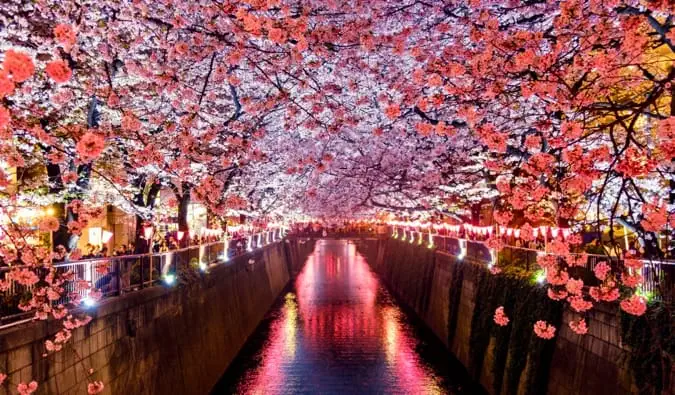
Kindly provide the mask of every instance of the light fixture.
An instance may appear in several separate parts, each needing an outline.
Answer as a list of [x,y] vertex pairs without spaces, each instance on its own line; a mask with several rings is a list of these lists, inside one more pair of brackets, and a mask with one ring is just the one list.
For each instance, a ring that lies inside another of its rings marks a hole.
[[88,236],[89,238],[88,242],[93,245],[99,245],[101,244],[102,234],[102,229],[99,227],[92,227],[88,229]]
[[546,272],[543,270],[539,270],[535,275],[535,280],[538,284],[542,284],[545,282],[546,278]]
[[96,300],[88,296],[82,299],[82,303],[86,308],[90,308],[96,306],[97,303]]
[[178,231],[177,233],[177,237],[178,241],[181,241],[183,238],[185,234],[185,232],[183,231]]
[[459,239],[459,242],[460,252],[457,256],[458,261],[459,260],[463,260],[465,256],[466,258],[467,252],[467,240],[465,239]]
[[149,240],[152,238],[154,230],[152,226],[145,226],[143,230],[145,239],[148,240]]
[[174,284],[176,280],[176,276],[173,274],[167,274],[165,275],[163,280],[165,284],[170,286]]
[[101,240],[103,244],[105,244],[109,242],[113,235],[113,233],[106,230],[104,230],[101,235]]
[[205,272],[207,272],[208,266],[206,263],[202,262],[201,263],[200,261],[199,266],[200,271]]

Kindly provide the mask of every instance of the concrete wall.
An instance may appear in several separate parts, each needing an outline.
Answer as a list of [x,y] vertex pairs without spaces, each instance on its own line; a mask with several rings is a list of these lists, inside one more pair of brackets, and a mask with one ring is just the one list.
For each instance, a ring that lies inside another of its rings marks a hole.
[[[399,300],[411,307],[418,315],[488,392],[496,394],[492,370],[495,338],[491,337],[481,367],[472,366],[470,351],[471,326],[477,291],[477,274],[487,263],[465,258],[463,262],[446,253],[433,251],[425,246],[391,239],[378,241],[362,242],[359,247],[360,252],[368,258],[371,265]],[[619,315],[616,305],[601,305],[589,312],[589,333],[584,336],[575,335],[567,325],[573,315],[567,310],[563,315],[563,323],[558,330],[548,376],[548,386],[547,393],[556,395],[579,394],[620,394],[636,392],[631,373],[627,365],[625,356],[629,351],[621,346]],[[528,393],[523,373],[518,386],[518,393]],[[501,386],[501,393],[507,393],[506,377]],[[463,270],[457,270],[459,265],[465,265]]]
[[[299,243],[294,239],[286,243],[277,243],[214,268],[206,275],[189,285],[173,288],[158,286],[105,301],[91,312],[93,319],[91,323],[74,331],[73,338],[66,349],[44,358],[44,341],[61,328],[59,322],[35,322],[0,332],[0,372],[6,372],[11,382],[11,393],[15,393],[16,383],[36,380],[41,384],[38,393],[61,394],[86,394],[86,371],[92,367],[95,372],[91,380],[103,380],[106,394],[207,394],[224,372],[292,276],[292,268],[300,268],[313,248],[313,242]],[[2,386],[0,394],[8,393],[7,386]],[[252,266],[247,263],[252,258],[256,261]]]

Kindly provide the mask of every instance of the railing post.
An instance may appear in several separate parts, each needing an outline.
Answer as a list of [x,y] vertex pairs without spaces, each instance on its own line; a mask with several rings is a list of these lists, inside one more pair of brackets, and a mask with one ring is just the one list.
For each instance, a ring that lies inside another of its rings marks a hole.
[[140,289],[143,289],[144,287],[145,282],[144,267],[144,261],[145,261],[144,257],[141,257],[140,260],[140,284]]

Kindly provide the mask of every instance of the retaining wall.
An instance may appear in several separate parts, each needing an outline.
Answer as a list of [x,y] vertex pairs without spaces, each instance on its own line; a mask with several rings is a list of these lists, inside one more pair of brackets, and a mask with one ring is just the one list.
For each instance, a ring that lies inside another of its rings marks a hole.
[[[105,385],[105,394],[204,394],[210,391],[296,271],[301,267],[313,248],[311,240],[300,244],[297,240],[286,240],[236,258],[230,262],[211,268],[209,273],[185,285],[172,288],[157,286],[104,301],[91,311],[92,323],[73,331],[73,337],[64,350],[43,358],[44,341],[60,329],[60,323],[55,321],[29,323],[0,332],[0,372],[7,372],[11,393],[15,393],[16,384],[36,379],[40,384],[38,394],[81,394],[87,392],[87,369],[95,369],[91,380],[102,380]],[[6,394],[8,386],[2,386],[0,394]]]
[[[479,270],[485,270],[486,262],[466,258],[461,262],[450,254],[430,249],[425,245],[412,244],[393,239],[374,241],[364,241],[359,244],[359,250],[399,300],[409,306],[464,365],[473,377],[478,382],[491,394],[504,394],[513,393],[508,388],[517,388],[519,394],[534,393],[526,380],[526,372],[533,364],[529,357],[517,384],[509,386],[508,377],[499,378],[500,383],[494,384],[495,336],[491,336],[485,353],[481,354],[482,362],[472,361],[471,348],[472,321],[476,304]],[[546,384],[535,392],[557,395],[578,394],[616,394],[637,393],[632,374],[627,363],[627,355],[630,351],[621,344],[619,311],[615,305],[598,305],[588,313],[589,333],[581,337],[572,332],[567,323],[574,317],[571,311],[564,311],[554,342],[554,348],[545,361],[537,360],[538,364],[546,369],[541,378]],[[673,394],[672,385],[663,392]],[[515,356],[509,351],[506,363]],[[675,374],[671,371],[671,382]]]

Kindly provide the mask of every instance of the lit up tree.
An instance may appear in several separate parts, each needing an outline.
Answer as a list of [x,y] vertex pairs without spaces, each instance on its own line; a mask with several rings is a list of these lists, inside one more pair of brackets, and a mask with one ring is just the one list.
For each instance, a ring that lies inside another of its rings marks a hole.
[[[61,348],[74,328],[88,321],[68,315],[67,306],[52,308],[70,277],[56,272],[51,262],[69,252],[74,260],[77,236],[107,203],[137,214],[138,240],[143,223],[157,218],[156,196],[163,190],[173,190],[180,230],[187,231],[187,205],[193,200],[204,204],[215,217],[236,210],[262,216],[301,213],[332,216],[367,214],[382,210],[398,213],[463,211],[480,202],[492,202],[498,223],[609,226],[611,247],[616,248],[613,226],[620,223],[635,231],[651,254],[662,254],[655,241],[671,220],[672,160],[675,153],[674,48],[673,8],[669,1],[443,1],[289,1],[283,0],[213,1],[102,1],[10,0],[0,4],[0,169],[0,262],[13,266],[11,280],[38,288],[21,307],[36,311],[36,318],[65,317],[65,329],[47,346],[51,351]],[[604,283],[581,297],[577,278],[569,278],[570,254],[581,238],[551,243],[551,251],[568,258],[568,263],[543,258],[553,296],[581,308],[589,297],[596,301],[618,299],[618,280],[632,290],[638,282],[626,272],[619,278],[596,273]],[[54,233],[54,244],[66,247],[53,253],[47,245],[28,248],[39,233]],[[644,301],[633,294],[622,301],[623,310],[638,314]],[[37,221],[24,213],[37,206],[48,214]],[[551,329],[543,324],[538,330],[547,337]],[[7,278],[0,280],[0,290],[8,288]],[[90,392],[101,391],[97,382]]]

